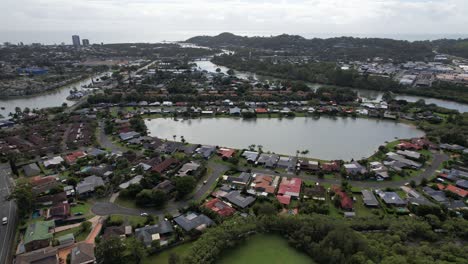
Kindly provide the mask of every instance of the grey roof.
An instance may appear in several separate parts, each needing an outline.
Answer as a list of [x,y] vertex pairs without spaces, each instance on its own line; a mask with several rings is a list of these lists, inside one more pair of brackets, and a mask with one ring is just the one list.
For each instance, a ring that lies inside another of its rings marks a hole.
[[185,215],[181,215],[175,218],[174,221],[181,227],[186,231],[189,231],[195,229],[203,229],[214,224],[214,222],[209,218],[205,215],[191,212],[187,212]]
[[19,264],[57,264],[59,263],[59,261],[56,248],[48,247],[42,249],[22,254],[17,256],[16,259],[16,263]]
[[126,189],[132,184],[139,184],[140,182],[143,178],[143,176],[142,175],[138,175],[134,177],[128,181],[121,184],[119,186],[120,189]]
[[462,180],[464,179],[456,181],[456,186],[457,186],[464,189],[468,189],[468,180]]
[[94,191],[96,187],[103,186],[104,186],[104,182],[101,177],[100,177],[93,175],[88,177],[87,177],[77,184],[76,189],[77,193],[80,194],[81,194]]
[[386,204],[399,206],[404,205],[406,205],[406,203],[397,193],[393,192],[385,192],[378,190],[376,192],[380,197]]
[[167,193],[171,192],[175,187],[170,180],[164,180],[164,181],[160,183],[153,188],[156,190],[161,190]]
[[245,208],[252,204],[255,200],[255,198],[251,196],[246,196],[242,195],[240,191],[232,191],[228,193],[224,198],[228,200],[228,201],[241,208]]
[[25,176],[29,177],[34,176],[40,175],[41,171],[37,164],[36,163],[32,163],[30,164],[24,165],[23,168]]
[[279,155],[275,154],[270,154],[262,153],[259,157],[257,161],[258,164],[262,164],[266,167],[275,167],[279,159]]
[[166,234],[171,233],[174,231],[172,226],[169,221],[163,220],[158,223],[158,224],[150,226],[146,226],[141,228],[135,229],[135,234],[136,238],[140,239],[146,246],[150,246],[152,241],[153,241],[153,237],[151,237],[155,234]]
[[230,176],[227,178],[227,182],[228,181],[235,184],[247,185],[251,178],[252,178],[252,174],[251,173],[243,172],[238,176]]
[[131,132],[121,133],[119,135],[120,139],[124,141],[126,141],[136,137],[140,136],[140,133],[133,131],[129,131]]
[[94,253],[94,244],[88,243],[78,243],[71,251],[71,264],[94,263],[92,262],[96,260]]
[[362,190],[363,201],[365,205],[370,206],[378,206],[379,204],[378,200],[376,198],[372,192],[373,191],[367,190]]
[[393,152],[389,152],[388,154],[387,152],[387,157],[391,160],[397,161],[406,165],[409,167],[419,168],[422,167],[422,164],[415,162],[404,157],[400,155]]
[[196,152],[201,155],[205,158],[207,158],[211,157],[212,154],[216,151],[216,147],[215,146],[211,146],[205,145],[197,149]]
[[281,168],[292,168],[296,166],[297,162],[297,158],[292,156],[288,156],[290,157],[280,157],[277,163],[277,166]]
[[447,201],[447,198],[444,192],[443,191],[435,190],[429,187],[423,187],[423,191],[432,198],[438,202],[440,202],[442,203]]
[[177,176],[186,176],[190,174],[192,172],[197,170],[201,165],[193,161],[186,163],[182,166],[178,172]]
[[103,150],[96,148],[92,148],[88,149],[87,153],[89,154],[87,155],[93,156],[97,156],[103,154],[107,154],[107,152]]
[[250,151],[244,151],[242,155],[242,157],[243,157],[249,161],[255,162],[257,159],[259,155],[259,153],[258,152]]

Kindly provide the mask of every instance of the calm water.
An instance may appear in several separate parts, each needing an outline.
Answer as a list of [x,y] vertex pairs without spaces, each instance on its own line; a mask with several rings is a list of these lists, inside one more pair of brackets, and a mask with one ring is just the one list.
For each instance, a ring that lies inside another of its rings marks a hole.
[[[462,113],[464,112],[468,112],[468,104],[459,103],[440,99],[430,98],[417,96],[403,95],[397,95],[396,98],[406,100],[410,102],[415,102],[421,99],[425,100],[427,104],[435,104],[442,107],[449,109],[457,110]],[[247,79],[249,78],[263,82],[274,82],[282,79],[280,79],[269,76],[259,75],[251,72],[235,71],[236,75],[240,78]],[[383,95],[383,92],[370,90],[356,89],[352,89],[358,92],[359,96],[367,99],[370,101],[380,101]],[[215,72],[216,68],[221,68],[221,72],[225,73],[230,69],[223,66],[216,65],[209,61],[196,61],[197,65],[200,69],[205,70],[209,72]],[[315,89],[323,85],[319,84],[309,84],[310,87]]]
[[0,99],[0,107],[4,107],[6,109],[0,109],[0,114],[4,116],[4,118],[8,118],[8,114],[15,111],[15,107],[19,107],[23,109],[28,106],[31,110],[34,109],[38,109],[50,107],[61,106],[65,101],[69,106],[75,104],[75,102],[65,99],[70,95],[70,91],[76,87],[79,91],[82,85],[86,85],[91,83],[91,78],[88,78],[81,81],[67,85],[63,87],[53,91],[46,93],[27,97],[8,99]]
[[397,138],[407,138],[423,136],[423,132],[411,126],[393,121],[376,120],[368,119],[336,118],[322,117],[318,119],[299,117],[293,119],[261,118],[254,120],[247,120],[232,118],[207,118],[176,121],[172,119],[159,118],[145,121],[151,135],[170,140],[176,135],[178,141],[182,135],[188,142],[238,148],[238,149],[247,148],[250,144],[262,145],[264,150],[282,154],[295,155],[297,150],[309,150],[308,156],[327,160],[338,159],[348,160],[353,159],[358,159],[372,155],[380,145]]

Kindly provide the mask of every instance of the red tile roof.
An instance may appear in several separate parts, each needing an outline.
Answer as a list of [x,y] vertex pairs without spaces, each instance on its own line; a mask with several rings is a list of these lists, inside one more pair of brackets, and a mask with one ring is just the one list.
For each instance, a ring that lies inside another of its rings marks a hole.
[[420,150],[423,148],[420,146],[409,142],[403,141],[396,146],[398,149],[407,150]]
[[171,165],[179,163],[177,162],[179,161],[173,158],[167,158],[162,162],[152,167],[152,171],[159,172],[157,173],[162,173],[168,169]]
[[255,111],[257,113],[268,113],[268,109],[264,108],[256,108]]
[[30,181],[32,186],[38,186],[47,184],[51,182],[55,182],[57,179],[55,177],[51,176],[46,176],[44,177],[40,176],[36,176],[32,178],[31,179]]
[[338,162],[336,161],[332,161],[334,162],[327,163],[323,163],[322,166],[322,170],[330,172],[334,171],[338,171],[340,170],[340,166]]
[[464,198],[468,195],[468,191],[464,190],[453,185],[449,185],[444,189],[451,192],[463,198]]
[[75,163],[77,159],[83,157],[87,154],[82,151],[77,151],[75,152],[74,152],[65,156],[65,161],[70,164]]
[[205,203],[204,206],[215,212],[219,215],[224,216],[229,216],[235,213],[236,210],[217,198],[215,198]]
[[276,187],[274,186],[273,185],[274,178],[272,176],[264,175],[257,175],[253,181],[255,185],[254,188],[258,191],[266,192],[272,194],[275,192]]
[[279,195],[295,196],[298,197],[300,193],[301,189],[302,181],[300,178],[294,178],[290,179],[290,180],[285,177],[283,177],[279,187],[278,194]]
[[291,200],[291,196],[287,195],[277,195],[276,197],[278,201],[282,204],[287,205],[289,205]]
[[218,151],[218,154],[223,158],[230,158],[234,155],[235,151],[234,149],[222,148],[221,147]]
[[340,196],[341,200],[340,206],[341,208],[346,210],[350,210],[353,208],[353,204],[352,200],[346,193],[342,191],[340,187],[336,186],[332,186],[332,190],[339,196]]

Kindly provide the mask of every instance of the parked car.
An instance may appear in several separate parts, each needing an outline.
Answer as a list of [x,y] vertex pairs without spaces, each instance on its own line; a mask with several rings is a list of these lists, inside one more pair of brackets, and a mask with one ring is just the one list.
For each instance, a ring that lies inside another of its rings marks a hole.
[[2,220],[2,224],[5,225],[8,223],[8,218],[7,217],[3,217]]

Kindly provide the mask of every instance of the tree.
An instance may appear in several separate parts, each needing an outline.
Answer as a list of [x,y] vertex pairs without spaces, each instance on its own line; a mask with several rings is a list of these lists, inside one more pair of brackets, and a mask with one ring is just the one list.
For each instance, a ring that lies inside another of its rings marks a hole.
[[96,259],[98,264],[123,264],[127,263],[125,256],[126,247],[123,243],[121,239],[117,237],[112,237],[108,239],[102,240],[98,244],[96,248]]
[[169,264],[177,264],[181,263],[181,260],[179,256],[175,253],[170,253],[168,261]]
[[166,193],[160,190],[154,190],[152,193],[152,202],[156,208],[163,208],[166,203],[168,199]]
[[18,211],[20,218],[25,218],[31,213],[34,208],[34,199],[32,191],[32,187],[29,182],[25,179],[19,179],[14,189],[11,194],[6,198],[9,200],[15,200],[18,206]]
[[146,206],[152,204],[153,200],[152,193],[152,191],[148,189],[145,189],[141,191],[136,195],[136,204],[140,206]]
[[86,222],[82,222],[79,227],[79,233],[86,233],[90,231],[92,226],[92,223],[88,221],[84,221]]
[[138,264],[142,261],[146,254],[146,251],[144,246],[142,242],[133,237],[129,238],[126,242],[127,249],[130,254],[129,257],[132,262]]
[[226,73],[231,76],[235,74],[234,70],[230,69],[226,72]]
[[181,198],[185,196],[193,191],[196,185],[195,179],[192,177],[180,177],[176,179],[175,184],[176,189],[178,198]]
[[221,70],[218,66],[218,69],[217,67],[215,71],[218,73],[222,72],[221,71]]

